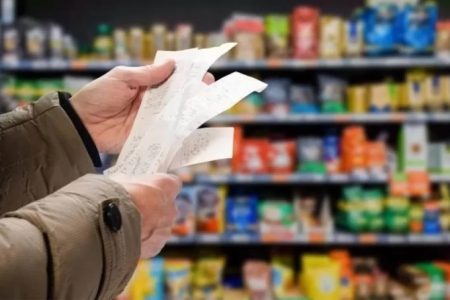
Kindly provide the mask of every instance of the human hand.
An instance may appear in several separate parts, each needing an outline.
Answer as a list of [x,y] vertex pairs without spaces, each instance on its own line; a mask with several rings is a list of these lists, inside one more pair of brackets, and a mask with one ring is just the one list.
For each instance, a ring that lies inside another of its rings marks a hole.
[[[72,105],[93,139],[99,152],[108,153],[119,153],[123,146],[130,132],[132,127],[145,91],[149,87],[160,84],[168,78],[174,70],[175,64],[174,60],[169,60],[162,63],[137,67],[117,66],[104,75],[91,82],[84,87],[71,98]],[[208,84],[213,82],[214,78],[211,74],[207,73],[202,81]]]
[[174,199],[180,191],[182,185],[180,180],[177,176],[164,174],[155,174],[145,179],[141,179],[139,184],[131,183],[127,178],[119,177],[112,177],[112,179],[121,184],[129,193],[133,202],[140,213],[141,217],[141,258],[147,258],[155,256],[159,253],[171,236],[172,227],[176,219],[177,211]]

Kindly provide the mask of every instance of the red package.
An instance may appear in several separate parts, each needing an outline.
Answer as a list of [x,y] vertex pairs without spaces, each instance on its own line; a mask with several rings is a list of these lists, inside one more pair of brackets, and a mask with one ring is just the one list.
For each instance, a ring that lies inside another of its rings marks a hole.
[[294,58],[307,59],[314,59],[318,57],[319,53],[319,21],[320,13],[318,9],[311,7],[303,6],[299,6],[294,9],[292,17],[292,36],[293,54]]
[[235,172],[239,172],[241,161],[240,152],[242,149],[243,135],[243,131],[242,127],[238,126],[234,126],[234,141],[233,150],[232,167],[232,171]]
[[296,165],[295,157],[296,159],[296,143],[293,141],[276,141],[271,144],[271,159],[270,164],[272,173],[285,174],[293,173]]
[[367,167],[366,160],[366,142],[367,144],[364,128],[360,126],[351,126],[344,129],[343,136],[342,141],[341,139],[342,167],[343,171],[347,172],[351,172],[360,169],[364,169]]
[[239,151],[238,160],[239,164],[238,167],[238,171],[242,173],[261,174],[268,173],[270,169],[271,146],[268,140],[264,139],[250,139],[242,141],[242,147]]

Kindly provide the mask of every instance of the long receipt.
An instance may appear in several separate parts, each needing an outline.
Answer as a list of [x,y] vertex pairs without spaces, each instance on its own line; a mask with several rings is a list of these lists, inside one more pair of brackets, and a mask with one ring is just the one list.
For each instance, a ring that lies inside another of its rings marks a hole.
[[268,85],[256,79],[237,72],[232,73],[209,85],[203,83],[202,78],[213,63],[237,44],[227,43],[217,47],[202,49],[195,48],[179,51],[158,51],[155,58],[155,64],[167,59],[173,59],[176,65],[174,73],[162,84],[156,87],[149,87],[144,94],[141,105],[129,136],[118,158],[116,165],[105,171],[108,176],[119,175],[138,176],[174,170],[186,166],[215,160],[232,158],[233,149],[233,128],[224,127],[220,128],[198,128],[207,121],[230,108],[249,94],[255,92],[260,92]]

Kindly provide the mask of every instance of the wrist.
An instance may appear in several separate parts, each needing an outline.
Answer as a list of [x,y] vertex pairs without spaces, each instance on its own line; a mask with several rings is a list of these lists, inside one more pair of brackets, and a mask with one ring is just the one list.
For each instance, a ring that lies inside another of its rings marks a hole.
[[71,96],[69,93],[63,92],[58,92],[59,100],[61,108],[65,111],[78,133],[95,167],[101,167],[102,165],[98,149],[87,127],[76,109],[69,100],[70,100]]

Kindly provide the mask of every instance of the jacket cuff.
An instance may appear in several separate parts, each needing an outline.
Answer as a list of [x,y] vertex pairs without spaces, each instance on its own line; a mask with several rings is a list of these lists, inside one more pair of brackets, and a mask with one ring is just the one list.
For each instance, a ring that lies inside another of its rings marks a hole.
[[[14,217],[24,219],[34,225],[48,238],[52,272],[48,277],[53,280],[52,289],[55,293],[49,298],[62,299],[80,299],[91,298],[110,299],[117,295],[125,286],[131,277],[140,256],[140,215],[124,188],[104,176],[91,174],[82,177],[47,197],[32,203],[14,212],[7,213],[5,217]],[[113,214],[112,222],[117,226],[111,226],[111,213],[107,208],[112,205],[118,208],[119,218]]]
[[88,131],[82,122],[80,118],[71,104],[69,100],[71,98],[71,94],[64,92],[59,91],[58,94],[60,105],[66,113],[72,122],[81,138],[92,161],[94,166],[98,168],[102,167],[102,163],[100,158],[99,153],[93,140]]

